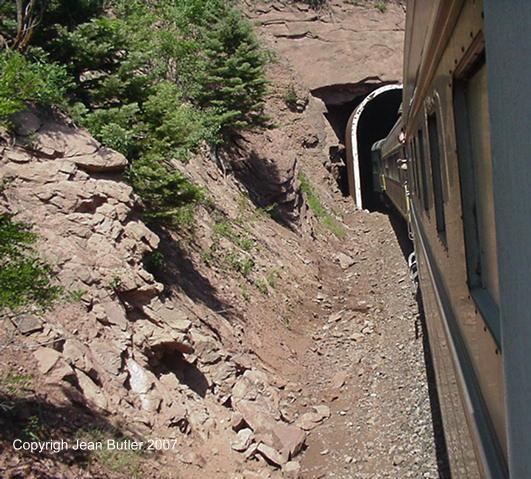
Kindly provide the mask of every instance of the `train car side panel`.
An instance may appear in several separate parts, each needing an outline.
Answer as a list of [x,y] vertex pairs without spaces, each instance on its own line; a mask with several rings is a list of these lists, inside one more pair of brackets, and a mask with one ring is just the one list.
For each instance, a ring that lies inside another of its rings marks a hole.
[[[467,257],[467,244],[462,219],[466,206],[462,201],[468,193],[462,186],[463,151],[456,135],[463,126],[456,120],[455,103],[457,79],[481,58],[484,46],[481,41],[483,34],[482,2],[451,2],[439,2],[436,12],[432,14],[435,19],[433,34],[419,58],[407,58],[409,71],[419,71],[414,84],[406,89],[404,95],[412,95],[405,111],[404,125],[407,140],[415,157],[409,164],[410,183],[415,184],[412,197],[413,210],[419,227],[415,233],[422,236],[426,252],[424,259],[420,259],[421,289],[443,290],[448,314],[442,315],[429,299],[426,305],[426,317],[430,330],[452,330],[454,342],[462,346],[462,354],[452,363],[467,371],[462,386],[463,406],[468,400],[473,401],[472,407],[462,409],[470,427],[470,436],[475,447],[480,477],[506,477],[506,425],[502,357],[499,345],[499,337],[479,307],[471,291],[469,278],[472,267]],[[446,429],[450,453],[462,447],[452,444],[461,434],[445,411]],[[426,2],[411,1],[408,5],[408,15],[419,15]],[[442,397],[451,396],[452,391],[445,391],[449,383],[442,379],[443,372],[436,371]],[[440,336],[436,333],[429,339],[433,349],[445,354],[437,343]],[[430,286],[426,270],[436,271],[439,282]],[[456,466],[455,477],[465,477],[460,466]],[[452,364],[447,360],[438,360],[439,364]],[[464,460],[454,460],[454,464],[465,464]],[[481,124],[483,132],[489,126]],[[411,42],[420,41],[412,37]]]

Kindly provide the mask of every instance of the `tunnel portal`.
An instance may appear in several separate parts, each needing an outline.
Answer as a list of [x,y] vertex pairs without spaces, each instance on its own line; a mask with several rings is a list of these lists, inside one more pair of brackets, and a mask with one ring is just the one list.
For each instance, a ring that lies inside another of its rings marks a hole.
[[398,119],[398,113],[402,98],[402,88],[398,85],[393,85],[394,88],[384,87],[376,90],[366,97],[355,110],[348,122],[346,134],[347,155],[346,155],[349,192],[354,199],[357,207],[372,210],[378,208],[378,199],[374,193],[371,154],[371,147],[377,141],[386,137]]
[[[322,100],[326,107],[325,116],[338,139],[338,145],[330,147],[329,156],[329,163],[341,191],[346,196],[352,196],[358,208],[376,209],[379,201],[373,196],[372,179],[371,147],[374,142],[387,136],[398,117],[398,112],[401,101],[402,85],[378,83],[369,80],[355,84],[333,85],[312,91],[312,95]],[[355,135],[351,134],[355,127]]]

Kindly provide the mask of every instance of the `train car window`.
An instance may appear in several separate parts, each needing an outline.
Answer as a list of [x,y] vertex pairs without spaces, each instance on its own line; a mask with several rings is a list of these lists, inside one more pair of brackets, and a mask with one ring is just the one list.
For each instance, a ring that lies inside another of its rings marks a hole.
[[414,178],[416,185],[416,190],[417,194],[422,201],[422,199],[420,185],[419,173],[419,169],[418,162],[419,164],[418,155],[417,137],[415,137],[412,142],[413,160],[413,170]]
[[424,211],[429,212],[428,193],[428,181],[426,168],[427,166],[425,161],[424,148],[424,138],[422,128],[418,132],[418,159],[420,168],[421,176],[422,204],[423,203]]
[[446,246],[446,230],[444,204],[442,175],[441,152],[439,137],[439,132],[436,113],[431,113],[428,117],[427,121],[428,127],[428,133],[429,149],[431,165],[434,199],[436,226],[437,231],[440,238]]
[[480,310],[496,337],[499,328],[498,321],[499,289],[493,184],[493,172],[490,145],[490,134],[487,89],[487,77],[486,66],[484,62],[463,78],[456,79],[454,90],[454,107],[461,187],[468,279],[471,292]]
[[409,189],[410,193],[415,194],[417,191],[417,181],[415,167],[415,157],[413,153],[413,141],[408,141],[407,146],[407,158],[409,158],[409,164],[408,173],[410,177],[407,182],[411,184]]

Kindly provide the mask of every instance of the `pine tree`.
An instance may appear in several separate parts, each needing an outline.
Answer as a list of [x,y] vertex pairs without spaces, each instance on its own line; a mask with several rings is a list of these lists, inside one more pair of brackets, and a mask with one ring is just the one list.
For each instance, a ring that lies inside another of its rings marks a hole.
[[220,19],[211,31],[207,33],[205,41],[205,54],[202,72],[199,79],[200,85],[198,97],[199,103],[204,107],[212,108],[216,113],[216,120],[224,136],[238,130],[261,126],[265,124],[266,119],[263,113],[263,106],[267,85],[264,69],[266,60],[264,53],[261,49],[249,23],[245,20],[234,9],[229,9],[224,17]]

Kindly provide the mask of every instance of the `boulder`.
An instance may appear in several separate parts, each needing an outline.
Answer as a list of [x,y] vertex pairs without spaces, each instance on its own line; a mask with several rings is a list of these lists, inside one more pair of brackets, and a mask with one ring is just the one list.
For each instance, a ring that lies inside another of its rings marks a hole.
[[333,313],[329,316],[328,321],[331,322],[336,322],[341,320],[343,316],[344,311],[338,311],[340,312]]
[[122,352],[113,343],[108,340],[97,340],[88,345],[95,363],[108,373],[115,376],[119,374],[122,367],[123,360],[122,359]]
[[195,354],[199,357],[200,361],[204,364],[213,364],[218,362],[222,357],[219,351],[219,346],[214,339],[204,335],[200,334],[195,331],[192,331],[190,336],[193,342]]
[[280,417],[279,412],[279,406],[280,398],[277,390],[269,384],[268,377],[264,372],[254,369],[246,371],[237,381],[232,389],[232,396],[233,404],[237,406],[240,401],[254,402],[253,408],[265,413],[274,416],[276,420]]
[[37,332],[42,331],[43,325],[41,319],[34,315],[27,314],[19,317],[14,320],[16,326],[18,330],[21,334],[28,335]]
[[162,399],[156,390],[152,390],[144,394],[139,394],[141,406],[144,411],[147,411],[153,414],[157,413],[160,409],[162,403]]
[[101,388],[95,384],[92,380],[88,375],[81,371],[76,369],[75,372],[80,388],[83,394],[87,401],[102,409],[106,409],[108,404],[107,400]]
[[17,149],[15,150],[9,151],[6,155],[7,159],[16,163],[27,163],[31,161],[32,160],[32,156],[27,152],[21,149]]
[[54,366],[49,372],[46,377],[46,383],[51,384],[56,384],[75,378],[75,373],[71,366],[64,361],[63,359],[59,359]]
[[238,431],[247,425],[242,414],[238,412],[234,412],[236,413],[233,413],[230,420],[230,424],[233,430]]
[[38,368],[41,374],[45,374],[49,372],[53,368],[57,362],[61,358],[61,354],[57,351],[51,348],[43,347],[36,350],[33,354],[36,359],[38,363]]
[[275,422],[275,418],[270,414],[264,411],[256,404],[250,401],[240,401],[234,406],[236,411],[240,413],[246,423],[256,432],[269,431]]
[[117,325],[121,329],[125,331],[127,329],[128,323],[126,313],[123,307],[115,301],[107,301],[102,306],[105,313],[106,319],[108,323]]
[[277,443],[280,447],[281,454],[289,459],[297,455],[301,451],[304,446],[306,438],[306,435],[303,430],[296,426],[280,422],[276,422],[272,428],[272,432],[278,441]]
[[351,257],[344,253],[341,252],[336,255],[336,259],[342,269],[347,269],[354,264],[355,264],[355,260]]
[[231,443],[231,448],[238,452],[244,452],[249,447],[252,442],[253,438],[253,432],[250,428],[245,428],[238,431],[237,435],[237,439]]
[[129,384],[132,391],[137,394],[146,394],[151,388],[154,382],[152,376],[141,366],[135,360],[131,359],[127,359],[126,364],[127,369],[129,373]]
[[67,362],[77,368],[82,370],[86,372],[85,367],[86,366],[84,348],[80,341],[73,339],[67,339],[64,344],[63,349],[63,355]]
[[336,373],[331,379],[330,383],[330,387],[333,389],[340,389],[345,383],[348,377],[347,373],[343,371]]
[[322,420],[327,419],[329,418],[331,414],[330,409],[328,406],[324,405],[316,405],[318,406],[313,406],[313,408],[317,414],[318,414],[324,419]]
[[263,411],[252,402],[248,401],[241,401],[237,404],[236,408],[242,416],[245,423],[249,425],[254,432],[258,440],[274,448],[281,455],[285,458],[285,462],[300,452],[305,442],[306,436],[303,430],[298,426],[287,424],[277,420],[271,415]]
[[160,240],[157,235],[150,230],[142,223],[138,221],[130,221],[126,225],[124,230],[126,235],[138,242],[145,242],[153,250],[157,248]]
[[304,414],[300,416],[296,423],[302,430],[307,431],[311,430],[317,426],[326,419],[330,417],[330,410],[327,406],[321,405],[319,406],[314,406],[314,412],[309,412]]
[[260,443],[257,447],[257,451],[269,462],[276,466],[280,466],[289,461],[283,456],[276,450],[272,447],[264,443]]
[[194,348],[190,343],[186,335],[169,329],[161,328],[154,332],[147,342],[149,347],[153,351],[177,351],[186,354],[190,354],[194,353]]
[[123,171],[127,165],[127,159],[122,154],[104,147],[100,147],[95,153],[80,155],[71,157],[72,161],[82,170],[93,173],[110,172],[116,172]]
[[283,478],[288,479],[299,479],[301,470],[301,466],[299,462],[295,461],[288,461],[282,468]]

